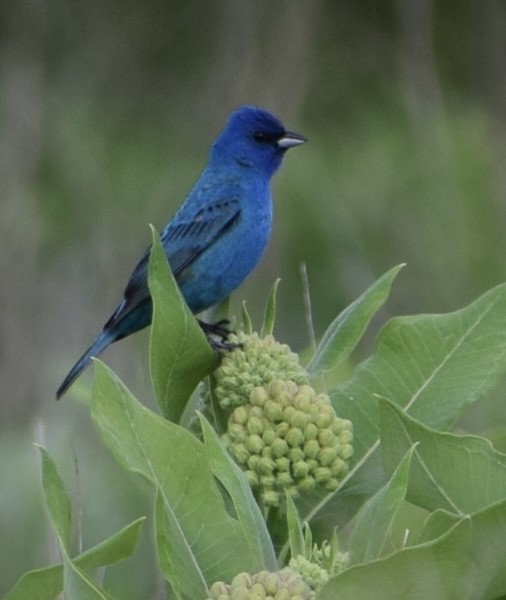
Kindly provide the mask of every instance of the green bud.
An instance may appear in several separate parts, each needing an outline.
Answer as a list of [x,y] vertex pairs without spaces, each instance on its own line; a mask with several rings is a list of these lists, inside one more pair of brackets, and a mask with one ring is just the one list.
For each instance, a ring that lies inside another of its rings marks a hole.
[[258,454],[254,454],[249,456],[247,463],[248,467],[253,470],[257,470],[261,458]]
[[345,462],[341,459],[340,458],[336,458],[332,465],[330,466],[330,470],[332,477],[339,477],[346,472],[344,471],[347,470],[347,466]]
[[290,469],[291,462],[289,458],[285,456],[275,459],[276,466],[278,471],[282,472],[287,471]]
[[246,441],[248,435],[246,429],[243,425],[235,423],[229,423],[227,431],[229,437],[233,439],[237,442],[242,442]]
[[353,433],[351,430],[347,429],[345,430],[344,430],[340,433],[339,438],[342,444],[348,444],[352,442],[353,438]]
[[216,582],[211,586],[210,590],[212,597],[218,599],[222,596],[228,598],[229,598],[228,587],[224,582]]
[[317,426],[313,423],[308,423],[304,429],[304,436],[306,440],[316,440],[318,435],[319,430]]
[[286,441],[277,437],[271,444],[271,449],[273,454],[277,459],[287,454],[289,449]]
[[268,475],[272,474],[275,468],[275,463],[271,458],[265,457],[261,457],[258,463],[257,469],[260,474],[264,475]]
[[336,449],[332,447],[326,447],[321,450],[318,454],[318,460],[322,466],[328,466],[332,464],[336,458],[338,453]]
[[283,421],[275,425],[275,430],[278,436],[282,438],[283,437],[285,437],[290,428],[290,427],[289,423]]
[[236,460],[239,464],[245,464],[248,460],[250,454],[244,443],[240,443],[238,444],[234,444],[231,449]]
[[246,448],[251,452],[256,454],[260,454],[264,446],[262,439],[259,435],[250,435],[246,442]]
[[292,463],[294,463],[298,461],[302,461],[306,458],[305,457],[303,450],[300,448],[291,448],[288,453],[288,457]]
[[304,429],[307,423],[307,419],[308,419],[307,415],[301,410],[295,410],[295,411],[290,421],[291,426],[297,428]]
[[262,434],[264,430],[264,423],[262,419],[258,417],[251,417],[247,422],[246,426],[248,433],[253,434]]
[[298,486],[300,490],[306,492],[310,491],[314,489],[316,485],[316,481],[314,477],[310,475],[308,475],[302,479],[298,482]]
[[342,459],[346,461],[350,459],[354,452],[353,446],[350,444],[344,444],[340,452],[340,455]]
[[321,447],[333,446],[335,442],[336,438],[335,436],[330,429],[322,429],[318,435],[318,441]]
[[332,423],[332,414],[330,410],[326,410],[325,412],[320,412],[316,418],[315,423],[320,430],[330,427]]
[[262,437],[263,441],[266,446],[271,446],[277,442],[278,438],[275,432],[270,426],[267,422],[266,427],[263,432]]
[[266,576],[263,579],[263,583],[266,591],[269,595],[273,596],[277,593],[279,586],[279,579],[277,575],[273,573],[266,572]]
[[265,490],[262,495],[263,500],[265,505],[275,507],[279,506],[280,500],[280,493],[271,489],[267,490]]
[[284,489],[288,487],[293,483],[293,479],[289,472],[284,471],[286,472],[279,472],[277,476],[277,484],[280,488]]
[[326,490],[331,492],[336,490],[339,486],[339,480],[335,478],[331,478],[324,482],[323,481],[323,486]]
[[320,447],[319,443],[315,440],[308,440],[304,445],[304,455],[308,458],[316,458],[318,455],[320,451]]
[[315,470],[315,471],[314,475],[317,482],[322,484],[329,480],[331,477],[331,472],[329,468],[327,467],[320,467]]
[[283,406],[279,403],[273,400],[269,400],[265,403],[264,408],[265,414],[268,420],[273,423],[281,420],[283,413]]
[[260,480],[259,484],[265,488],[273,488],[276,482],[276,480],[274,476],[270,474],[266,474],[264,475],[260,475]]
[[296,412],[296,409],[292,406],[286,406],[283,410],[282,416],[282,420],[287,423],[290,424],[292,419]]
[[249,400],[252,405],[259,406],[264,406],[265,402],[269,399],[269,395],[267,391],[264,387],[256,386],[251,392]]
[[309,470],[310,470],[308,465],[305,460],[300,460],[296,462],[294,462],[292,467],[293,473],[296,478],[301,479],[305,477],[309,474]]
[[233,588],[243,586],[249,589],[253,583],[253,578],[249,573],[243,572],[235,576],[230,584]]
[[259,477],[257,473],[255,471],[251,470],[245,470],[244,473],[247,479],[249,484],[253,487],[257,487],[260,483]]
[[287,433],[285,437],[286,442],[289,446],[294,447],[301,446],[304,442],[304,436],[301,429],[293,427]]
[[266,591],[263,585],[259,583],[254,583],[251,588],[249,598],[252,600],[265,600],[266,596]]

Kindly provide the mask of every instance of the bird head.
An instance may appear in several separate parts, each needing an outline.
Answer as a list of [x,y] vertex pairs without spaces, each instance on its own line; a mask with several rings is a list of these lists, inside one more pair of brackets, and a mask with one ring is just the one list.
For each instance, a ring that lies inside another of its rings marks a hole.
[[242,106],[231,115],[225,128],[212,147],[212,159],[232,161],[244,167],[261,171],[265,175],[269,177],[280,167],[283,156],[287,149],[301,144],[307,141],[303,136],[286,130],[282,123],[270,113],[260,108],[249,106]]

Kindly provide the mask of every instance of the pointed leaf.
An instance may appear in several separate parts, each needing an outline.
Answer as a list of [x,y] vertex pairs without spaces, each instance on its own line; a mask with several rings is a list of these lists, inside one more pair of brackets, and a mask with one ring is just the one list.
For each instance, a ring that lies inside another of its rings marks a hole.
[[351,379],[330,394],[336,413],[341,417],[351,419],[354,427],[354,465],[338,491],[318,501],[300,512],[302,520],[309,520],[313,529],[318,523],[323,527],[346,523],[371,493],[375,493],[386,481],[378,454],[379,434],[377,395],[386,397],[429,426],[436,428],[448,428],[471,405],[483,397],[506,369],[506,283],[491,290],[467,307],[449,314],[393,318],[379,332],[374,354],[356,368]]
[[171,506],[165,501],[163,495],[157,490],[155,505],[155,535],[157,552],[161,568],[166,578],[170,583],[177,595],[190,598],[206,598],[209,594],[209,586],[205,576],[188,541]]
[[63,558],[64,588],[63,589],[64,597],[74,600],[114,600],[113,597],[98,586],[94,581],[72,562],[65,551],[62,552]]
[[[207,460],[203,444],[183,428],[167,421],[150,411],[139,403],[117,377],[102,363],[97,360],[96,375],[93,390],[92,415],[99,426],[106,442],[119,461],[130,470],[139,473],[153,483],[160,495],[160,502],[168,519],[172,531],[178,530],[179,534],[166,539],[173,564],[179,564],[174,576],[178,577],[181,572],[186,573],[189,563],[187,557],[192,556],[192,578],[197,569],[199,581],[207,583],[231,578],[242,570],[248,571],[252,565],[247,543],[240,524],[227,513],[223,499],[216,485]],[[177,588],[184,589],[188,577],[170,582]]]
[[[132,555],[137,544],[141,526],[146,518],[142,517],[133,522],[106,540],[84,552],[72,560],[77,567],[92,569],[115,563]],[[22,576],[3,600],[25,600],[29,598],[36,600],[52,600],[63,590],[63,564],[30,571]]]
[[276,299],[278,286],[280,282],[279,277],[275,281],[270,293],[266,307],[263,323],[261,330],[261,337],[264,337],[273,333],[276,315]]
[[69,499],[64,488],[63,483],[57,471],[55,463],[47,451],[42,446],[38,446],[42,460],[42,481],[47,505],[50,516],[60,542],[66,550],[70,549],[72,533],[71,516],[71,507]]
[[[506,596],[506,546],[503,542],[506,538],[506,500],[502,501],[472,515],[469,519],[471,526],[471,536],[470,557],[473,563],[474,582],[473,592],[469,597],[478,600],[484,598],[502,598]],[[422,536],[422,540],[429,539],[442,535],[454,526],[459,517],[443,511],[437,511],[428,517]]]
[[438,429],[448,429],[470,405],[481,399],[506,370],[506,283],[491,290],[467,307],[452,313],[392,318],[379,333],[374,354],[355,369],[352,379],[332,393],[333,404],[338,414],[353,421],[355,432],[355,450],[358,459],[378,440],[378,415],[376,395],[387,398],[404,408],[411,415],[431,427]]
[[325,332],[319,344],[313,357],[307,367],[310,377],[314,378],[340,364],[349,356],[360,340],[371,320],[387,299],[393,282],[399,271],[403,268],[404,263],[391,269],[386,273],[371,286],[358,298],[338,315]]
[[168,419],[178,423],[189,397],[197,385],[216,365],[216,356],[208,343],[204,334],[183,298],[171,272],[158,234],[152,228],[153,242],[149,264],[149,273],[148,282],[153,304],[153,316],[150,340],[150,371],[157,401],[163,414]]
[[256,560],[255,572],[265,569],[275,571],[277,567],[276,555],[262,514],[252,493],[251,488],[243,472],[233,460],[206,419],[200,415],[200,419],[204,438],[205,452],[213,473],[223,486],[231,498],[238,518],[249,546],[249,552],[252,563]]
[[408,482],[409,470],[414,447],[411,447],[401,460],[387,483],[362,506],[353,528],[350,543],[350,564],[368,562],[380,557],[390,537],[393,521],[405,499]]
[[409,501],[431,511],[441,508],[462,515],[478,511],[506,497],[506,455],[497,452],[488,440],[474,436],[459,436],[434,431],[404,413],[399,407],[384,399],[380,399],[381,448],[386,468],[389,472],[401,455],[416,442],[417,446],[413,458],[408,490]]
[[291,557],[295,557],[299,555],[304,555],[305,551],[304,536],[301,523],[299,517],[295,504],[290,494],[286,494],[286,500],[287,504],[286,507],[287,513],[288,535]]
[[382,559],[351,567],[330,580],[316,595],[316,600],[407,600],[457,600],[468,599],[472,588],[473,566],[469,556],[471,541],[471,525],[465,518],[447,533],[434,541],[400,550]]

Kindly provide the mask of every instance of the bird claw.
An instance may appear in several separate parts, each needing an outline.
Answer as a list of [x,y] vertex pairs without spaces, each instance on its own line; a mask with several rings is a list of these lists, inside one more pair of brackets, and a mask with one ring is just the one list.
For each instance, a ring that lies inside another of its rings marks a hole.
[[240,343],[228,341],[228,336],[232,333],[229,327],[230,323],[229,319],[223,319],[215,323],[206,323],[200,320],[198,321],[200,326],[205,334],[209,343],[215,352],[220,353],[238,348],[242,348],[243,345]]

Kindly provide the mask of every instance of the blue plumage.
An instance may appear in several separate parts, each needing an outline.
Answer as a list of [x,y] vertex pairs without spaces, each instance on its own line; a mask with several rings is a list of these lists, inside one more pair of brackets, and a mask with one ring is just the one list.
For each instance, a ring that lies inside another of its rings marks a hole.
[[[191,311],[196,314],[222,301],[236,289],[258,263],[270,237],[272,218],[270,179],[279,167],[286,149],[306,142],[302,136],[286,131],[279,120],[264,110],[254,107],[244,106],[232,114],[224,130],[211,148],[208,164],[179,210],[161,234],[161,240],[176,280]],[[152,308],[147,281],[148,249],[134,270],[125,289],[124,298],[105,325],[102,332],[71,370],[57,391],[56,398],[60,397],[89,364],[92,357],[98,356],[107,346],[149,325],[152,317]]]

